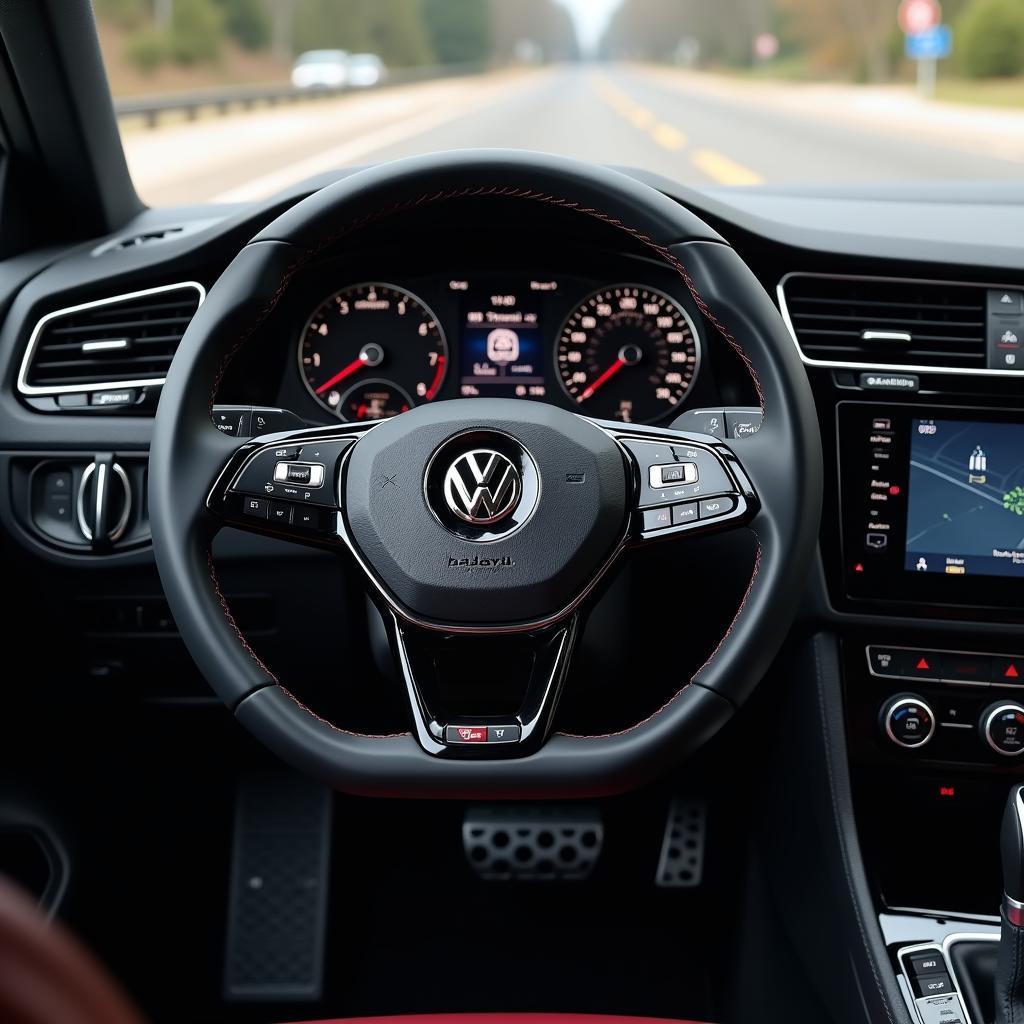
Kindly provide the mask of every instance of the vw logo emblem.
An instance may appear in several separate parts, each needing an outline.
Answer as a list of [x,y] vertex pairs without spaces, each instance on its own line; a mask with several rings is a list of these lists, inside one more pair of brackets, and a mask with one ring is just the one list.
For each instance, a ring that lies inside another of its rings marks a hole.
[[449,510],[465,522],[478,526],[486,526],[499,522],[516,510],[522,494],[522,482],[519,471],[509,458],[494,449],[478,448],[466,452],[456,457],[446,470],[443,481],[443,495]]

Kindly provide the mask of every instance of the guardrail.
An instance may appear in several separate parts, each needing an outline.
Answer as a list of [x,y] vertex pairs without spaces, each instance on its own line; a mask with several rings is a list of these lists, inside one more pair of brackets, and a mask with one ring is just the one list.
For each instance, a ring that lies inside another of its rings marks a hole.
[[461,77],[483,73],[492,68],[484,64],[457,64],[392,70],[377,84],[367,87],[347,86],[332,88],[321,87],[301,89],[288,85],[237,86],[118,99],[114,105],[117,118],[141,117],[148,127],[156,127],[161,116],[176,113],[194,121],[203,110],[211,110],[223,116],[234,110],[247,110],[259,106],[271,106],[335,97],[349,93],[373,91],[384,88],[449,77]]

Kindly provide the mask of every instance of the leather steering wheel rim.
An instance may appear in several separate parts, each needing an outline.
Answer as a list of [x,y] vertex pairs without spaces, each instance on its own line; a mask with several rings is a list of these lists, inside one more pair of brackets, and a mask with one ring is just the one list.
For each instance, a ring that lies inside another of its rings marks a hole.
[[[700,746],[728,721],[769,667],[792,622],[816,547],[823,475],[819,426],[806,374],[779,314],[757,279],[732,248],[694,214],[660,192],[617,171],[552,156],[491,150],[441,154],[399,161],[353,174],[297,203],[250,240],[214,285],[185,334],[166,379],[155,421],[149,468],[149,498],[155,556],[166,596],[182,637],[203,675],[241,723],[286,762],[340,790],[370,795],[439,797],[568,798],[622,791],[634,787]],[[301,705],[248,645],[220,592],[209,551],[216,525],[204,504],[215,476],[239,443],[222,436],[210,422],[218,386],[233,357],[258,329],[304,264],[360,226],[423,205],[457,202],[460,198],[489,196],[560,207],[620,229],[678,272],[701,311],[724,341],[736,350],[751,374],[765,414],[759,432],[743,442],[744,466],[760,499],[760,510],[750,524],[759,545],[751,581],[727,632],[701,667],[659,711],[624,731],[595,738],[554,734],[537,752],[514,760],[453,761],[428,757],[410,733],[371,737],[341,729]]]

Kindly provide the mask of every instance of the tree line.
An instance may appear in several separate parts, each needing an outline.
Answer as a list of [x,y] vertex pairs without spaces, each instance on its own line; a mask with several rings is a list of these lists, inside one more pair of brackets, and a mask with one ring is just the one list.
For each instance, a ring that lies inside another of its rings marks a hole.
[[[780,44],[777,58],[813,76],[839,76],[856,80],[885,81],[897,76],[905,67],[902,35],[895,19],[899,0],[624,0],[609,22],[601,47],[608,57],[688,63],[698,66],[749,66],[757,63],[752,41],[763,32],[773,34]],[[1024,73],[1024,0],[942,0],[944,20],[954,28],[954,69],[970,77],[1008,76]]]
[[154,70],[165,62],[188,64],[219,60],[228,40],[249,51],[271,51],[284,60],[310,49],[333,49],[377,53],[389,67],[469,63],[503,63],[511,60],[554,61],[572,59],[578,55],[575,31],[568,11],[556,0],[95,0],[97,15],[129,33],[125,55],[143,70]]

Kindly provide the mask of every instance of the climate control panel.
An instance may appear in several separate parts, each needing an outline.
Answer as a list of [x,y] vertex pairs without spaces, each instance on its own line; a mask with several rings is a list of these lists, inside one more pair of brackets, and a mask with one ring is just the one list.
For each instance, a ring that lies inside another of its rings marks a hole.
[[869,644],[865,646],[868,672],[879,684],[875,694],[879,735],[891,746],[907,751],[920,751],[919,757],[940,761],[1006,764],[1024,753],[1024,655]]

